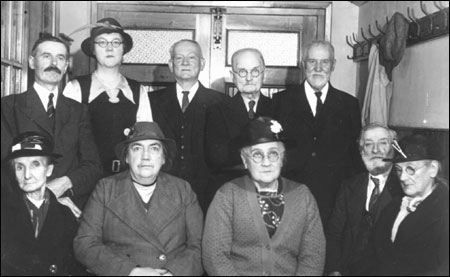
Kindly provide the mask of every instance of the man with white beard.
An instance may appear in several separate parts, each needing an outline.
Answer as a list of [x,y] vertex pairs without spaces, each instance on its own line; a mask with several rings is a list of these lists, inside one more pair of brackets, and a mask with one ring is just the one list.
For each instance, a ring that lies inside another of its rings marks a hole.
[[379,216],[381,211],[395,196],[403,194],[397,175],[392,171],[393,163],[384,161],[382,159],[392,158],[394,154],[394,148],[397,138],[396,132],[381,124],[373,123],[362,128],[359,140],[359,150],[367,171],[343,182],[330,220],[325,228],[327,241],[326,261],[325,274],[332,276],[354,275],[363,270],[358,262],[362,257],[373,227]]

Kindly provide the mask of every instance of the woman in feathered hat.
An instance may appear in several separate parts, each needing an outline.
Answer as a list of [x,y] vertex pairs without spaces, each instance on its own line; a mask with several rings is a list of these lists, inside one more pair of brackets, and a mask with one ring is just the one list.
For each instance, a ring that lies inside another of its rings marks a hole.
[[285,160],[285,147],[291,145],[291,141],[281,137],[282,126],[275,120],[264,116],[251,121],[244,129],[240,137],[241,157],[245,167],[248,171],[248,175],[234,180],[222,186],[216,194],[207,214],[202,245],[202,258],[205,269],[210,276],[236,276],[251,275],[256,276],[275,275],[322,275],[325,259],[325,240],[317,204],[309,189],[305,186],[281,177],[280,173]]
[[112,18],[104,18],[94,24],[89,37],[82,42],[81,47],[84,54],[96,59],[97,67],[92,74],[75,78],[66,87],[63,94],[68,97],[89,106],[94,137],[98,148],[104,171],[104,177],[119,172],[119,164],[117,159],[114,155],[114,146],[124,139],[123,130],[138,121],[153,121],[147,91],[136,81],[122,75],[119,70],[123,60],[123,56],[133,48],[133,41],[130,35],[126,33],[118,21]]

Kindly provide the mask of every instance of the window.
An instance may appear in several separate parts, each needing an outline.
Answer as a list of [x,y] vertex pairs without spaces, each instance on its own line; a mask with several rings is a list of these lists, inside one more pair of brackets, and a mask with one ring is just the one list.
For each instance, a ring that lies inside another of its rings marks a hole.
[[22,92],[26,89],[27,77],[27,53],[28,45],[27,34],[28,16],[26,12],[27,1],[1,1],[1,97],[8,95]]

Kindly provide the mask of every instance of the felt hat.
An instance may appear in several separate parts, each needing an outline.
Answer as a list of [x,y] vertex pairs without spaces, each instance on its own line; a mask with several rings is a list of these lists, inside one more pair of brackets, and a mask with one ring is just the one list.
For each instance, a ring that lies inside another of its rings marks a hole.
[[14,138],[10,151],[5,159],[9,160],[21,157],[44,156],[50,157],[55,159],[61,157],[61,155],[53,153],[54,144],[52,139],[37,132],[29,131],[20,134]]

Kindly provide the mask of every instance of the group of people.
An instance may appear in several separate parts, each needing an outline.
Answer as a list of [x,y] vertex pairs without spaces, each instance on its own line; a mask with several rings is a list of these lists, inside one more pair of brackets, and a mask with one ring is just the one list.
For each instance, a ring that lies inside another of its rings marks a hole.
[[147,92],[140,83],[124,76],[119,71],[124,55],[133,48],[133,40],[114,18],[103,18],[93,25],[90,36],[83,41],[81,48],[86,55],[96,59],[97,67],[92,74],[75,78],[61,91],[59,84],[68,66],[69,51],[67,45],[57,37],[43,36],[34,45],[28,62],[35,75],[35,83],[26,92],[5,97],[1,101],[2,196],[1,207],[1,275],[133,275],[138,276],[207,275],[449,275],[448,221],[448,184],[439,177],[441,152],[429,138],[421,135],[407,136],[398,143],[396,132],[379,123],[362,127],[358,102],[356,98],[331,86],[329,81],[336,64],[333,45],[326,41],[313,41],[303,50],[302,63],[306,78],[301,84],[278,93],[271,99],[261,93],[266,68],[262,52],[253,48],[240,49],[233,54],[230,75],[239,92],[233,98],[203,86],[197,79],[206,62],[199,44],[192,40],[181,40],[172,45],[168,65],[177,83],[159,91]]

